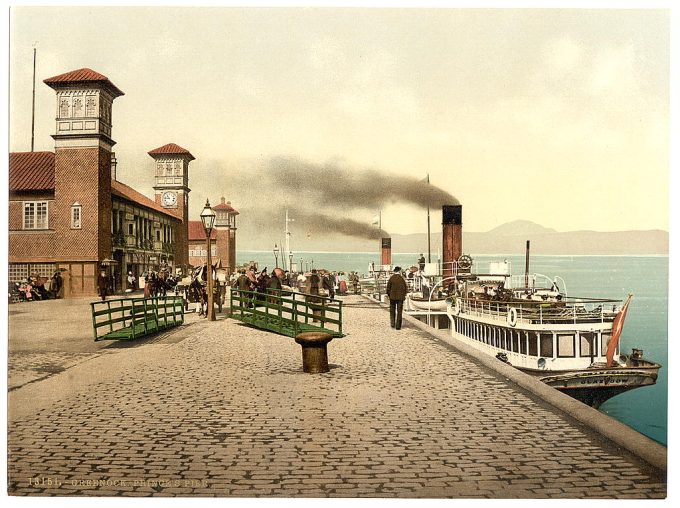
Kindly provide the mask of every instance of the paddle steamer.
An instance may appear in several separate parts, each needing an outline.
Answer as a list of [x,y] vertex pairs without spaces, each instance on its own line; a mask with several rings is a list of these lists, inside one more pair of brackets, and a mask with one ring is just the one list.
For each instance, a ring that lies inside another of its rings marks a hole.
[[595,298],[578,298],[567,296],[565,281],[559,277],[551,278],[538,274],[512,277],[508,262],[490,264],[487,274],[472,274],[472,259],[468,256],[461,256],[452,277],[441,280],[449,294],[446,310],[453,338],[471,346],[485,354],[493,356],[596,408],[609,398],[631,389],[655,384],[660,365],[644,359],[642,349],[633,349],[630,355],[621,354],[619,341],[627,311],[632,299],[632,294],[625,301]]

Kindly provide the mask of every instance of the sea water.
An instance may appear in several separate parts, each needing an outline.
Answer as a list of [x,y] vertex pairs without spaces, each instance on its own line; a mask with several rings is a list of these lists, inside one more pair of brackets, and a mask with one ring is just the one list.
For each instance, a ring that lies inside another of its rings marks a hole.
[[[619,256],[537,256],[530,258],[530,273],[539,273],[550,277],[561,276],[566,282],[568,296],[619,299],[624,300],[630,292],[634,296],[628,311],[620,343],[620,351],[628,355],[634,347],[644,351],[644,358],[662,364],[656,385],[634,389],[610,399],[598,409],[662,444],[667,445],[668,354],[668,256],[633,257]],[[368,253],[305,252],[294,255],[293,262],[305,269],[320,268],[336,271],[367,273],[369,264],[373,261],[377,266],[380,261],[378,252]],[[525,256],[474,256],[473,271],[488,272],[489,262],[508,260],[513,275],[523,275],[525,268]],[[237,264],[257,261],[261,270],[266,266],[271,270],[275,265],[274,252],[238,251]],[[406,268],[417,264],[418,253],[392,253],[393,264]],[[431,261],[438,261],[434,255]]]

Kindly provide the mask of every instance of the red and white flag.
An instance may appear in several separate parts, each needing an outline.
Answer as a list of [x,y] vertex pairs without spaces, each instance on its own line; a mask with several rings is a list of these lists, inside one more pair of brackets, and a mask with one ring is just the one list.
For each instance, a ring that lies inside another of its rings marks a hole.
[[612,334],[608,346],[606,354],[607,363],[607,367],[611,367],[613,364],[613,357],[619,341],[623,328],[625,318],[627,313],[628,307],[633,295],[629,294],[628,298],[622,308],[615,317],[612,327]]

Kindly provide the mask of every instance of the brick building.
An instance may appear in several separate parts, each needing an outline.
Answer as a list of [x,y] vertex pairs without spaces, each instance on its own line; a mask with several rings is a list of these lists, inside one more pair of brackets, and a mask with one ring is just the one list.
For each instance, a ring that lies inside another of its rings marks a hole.
[[[236,265],[236,216],[239,214],[223,196],[218,204],[212,207],[216,215],[214,228],[211,233],[211,254],[213,263],[219,264],[230,273],[234,272]],[[196,266],[204,265],[207,261],[206,236],[201,221],[188,221],[188,227],[189,231],[188,238],[189,264]]]
[[115,142],[111,137],[113,101],[124,94],[107,77],[89,69],[80,69],[44,80],[57,94],[55,152],[22,152],[10,154],[9,175],[9,280],[23,280],[29,275],[51,276],[55,269],[63,269],[65,296],[96,295],[97,276],[101,266],[110,266],[116,289],[124,288],[125,274],[130,270],[138,277],[147,269],[157,269],[165,262],[171,269],[188,267],[188,163],[195,158],[186,150],[172,143],[148,152],[156,162],[155,202],[116,179],[116,155],[111,151]]

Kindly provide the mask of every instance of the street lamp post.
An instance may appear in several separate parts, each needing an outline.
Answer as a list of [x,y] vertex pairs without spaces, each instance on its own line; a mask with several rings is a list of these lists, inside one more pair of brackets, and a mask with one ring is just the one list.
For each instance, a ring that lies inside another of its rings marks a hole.
[[201,221],[206,235],[207,255],[207,296],[208,300],[207,319],[211,321],[216,321],[213,304],[213,278],[212,269],[211,246],[211,234],[215,221],[216,214],[215,213],[210,206],[209,200],[206,200],[206,204],[200,215]]
[[273,250],[275,258],[275,267],[278,267],[278,259],[279,249],[276,243]]
[[293,253],[291,252],[289,252],[289,270],[292,274],[293,270]]

